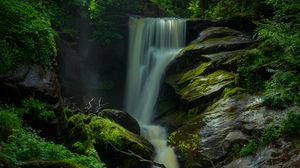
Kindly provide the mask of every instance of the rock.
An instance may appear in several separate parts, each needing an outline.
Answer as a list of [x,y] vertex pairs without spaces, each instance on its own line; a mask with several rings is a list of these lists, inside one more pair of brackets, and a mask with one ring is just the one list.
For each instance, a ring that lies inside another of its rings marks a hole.
[[[300,167],[300,158],[299,149],[295,148],[295,144],[291,142],[288,142],[282,139],[280,139],[275,142],[278,145],[272,146],[266,146],[264,147],[255,154],[251,156],[246,157],[237,159],[228,164],[223,167],[226,168],[239,168],[252,167],[273,168],[278,168],[276,167],[285,168],[296,168]],[[299,146],[299,142],[297,141],[297,142]]]
[[182,88],[177,92],[181,97],[183,99],[189,102],[191,102],[204,97],[209,97],[213,98],[214,96],[213,95],[220,93],[224,87],[234,82],[235,74],[220,70],[206,76],[198,76],[191,81],[188,85]]
[[245,136],[240,130],[237,130],[233,131],[229,133],[228,134],[225,138],[223,144],[224,149],[227,150],[231,150],[231,149],[233,145],[234,144],[238,144],[245,145],[248,140],[247,136]]
[[[206,109],[206,110],[189,120],[181,127],[169,135],[173,140],[171,144],[180,151],[179,146],[184,142],[193,142],[193,137],[197,136],[200,137],[197,148],[192,151],[199,152],[209,158],[217,167],[221,167],[223,164],[228,163],[232,160],[232,155],[230,154],[233,144],[237,143],[238,144],[243,145],[251,134],[246,134],[239,128],[248,123],[252,123],[250,128],[256,129],[247,131],[252,132],[259,130],[261,135],[263,129],[269,124],[267,116],[271,116],[277,125],[283,117],[282,112],[268,109],[261,105],[262,104],[262,100],[260,96],[247,94],[241,97],[236,97],[222,98],[217,101]],[[180,156],[185,159],[189,154],[189,152],[181,152]],[[176,136],[177,138],[171,137],[176,132],[184,133],[183,136]]]
[[236,30],[231,29],[227,27],[211,27],[209,28],[208,28],[201,32],[199,36],[195,41],[203,41],[209,38],[219,38],[229,36],[246,36],[240,32]]
[[40,65],[32,64],[26,64],[20,65],[15,69],[8,72],[4,74],[0,75],[1,100],[13,100],[19,103],[21,99],[34,95],[41,100],[51,104],[56,111],[62,111],[63,107],[62,99],[61,97],[60,86],[56,72],[53,68],[46,70]]
[[191,43],[181,51],[179,57],[185,55],[196,55],[200,53],[203,54],[208,54],[226,51],[230,51],[239,50],[248,46],[253,43],[251,39],[245,36],[225,36],[227,37],[215,38],[210,38],[203,41],[200,39],[196,40]]
[[101,113],[100,113],[102,117],[107,118],[114,121],[115,122],[119,124],[128,130],[136,134],[140,135],[140,127],[136,119],[135,119],[126,112],[118,110],[110,109],[106,109],[102,110]]
[[144,138],[127,130],[120,125],[111,120],[99,116],[80,114],[76,114],[69,119],[70,133],[68,140],[68,146],[73,146],[76,142],[80,142],[86,148],[93,146],[96,150],[99,156],[104,163],[109,167],[122,167],[127,168],[134,167],[137,165],[142,168],[151,166],[148,163],[139,161],[141,159],[129,153],[132,152],[137,155],[145,159],[152,160],[153,146]]
[[50,121],[40,119],[36,119],[32,116],[24,116],[24,120],[28,121],[27,123],[32,127],[43,131],[40,133],[44,136],[50,137],[58,134],[58,132],[63,131],[66,127],[65,123],[65,118],[63,108],[63,103],[61,95],[60,86],[56,72],[55,68],[51,67],[48,69],[44,69],[41,65],[25,63],[21,65],[16,66],[16,68],[5,73],[0,75],[0,88],[1,92],[0,99],[4,103],[13,103],[16,105],[21,104],[22,100],[32,97],[48,104],[52,107],[55,113],[55,119]]

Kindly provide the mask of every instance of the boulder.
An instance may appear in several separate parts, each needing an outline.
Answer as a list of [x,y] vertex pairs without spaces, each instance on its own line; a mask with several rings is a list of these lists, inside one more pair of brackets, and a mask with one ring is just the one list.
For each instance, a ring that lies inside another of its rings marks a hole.
[[35,64],[24,63],[26,64],[19,65],[13,70],[11,70],[4,74],[0,74],[0,84],[1,94],[0,99],[4,101],[8,100],[12,100],[19,103],[22,98],[26,98],[33,95],[39,99],[52,105],[55,110],[61,112],[63,108],[63,104],[61,96],[60,87],[56,70],[52,67],[48,69],[44,69],[42,66]]
[[149,163],[140,161],[140,158],[136,157],[138,156],[148,160],[152,160],[153,146],[144,138],[126,129],[108,118],[104,118],[100,116],[80,114],[80,113],[73,116],[69,119],[70,133],[68,136],[68,146],[74,146],[74,144],[79,142],[84,145],[86,149],[92,146],[95,148],[99,156],[104,163],[109,167],[122,167],[127,168],[134,167],[137,165],[142,168],[151,166]]
[[53,109],[55,113],[55,117],[50,120],[39,119],[38,118],[31,116],[35,114],[27,114],[30,116],[24,116],[24,120],[26,120],[27,124],[34,128],[42,131],[40,135],[47,137],[51,137],[58,134],[58,132],[62,132],[66,128],[62,97],[61,96],[60,86],[57,74],[54,66],[47,69],[43,68],[41,65],[27,63],[23,64],[17,65],[15,69],[11,70],[6,73],[0,75],[0,102],[9,104],[13,102],[16,106],[21,104],[23,99],[27,99],[32,97],[39,100],[40,102],[44,102],[50,105]]
[[140,135],[140,127],[136,119],[135,119],[128,113],[123,111],[111,109],[105,109],[100,112],[100,113],[102,117],[107,118],[117,123],[125,128],[130,131],[136,134]]

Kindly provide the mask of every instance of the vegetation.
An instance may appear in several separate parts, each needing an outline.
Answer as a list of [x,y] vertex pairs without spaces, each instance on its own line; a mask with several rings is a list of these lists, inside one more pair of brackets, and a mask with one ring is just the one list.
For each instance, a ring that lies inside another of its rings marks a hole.
[[0,43],[0,51],[1,55],[0,60],[0,73],[6,72],[17,64],[20,63],[29,62],[38,63],[42,65],[46,68],[51,64],[53,59],[56,55],[56,46],[54,38],[55,34],[51,26],[49,18],[46,14],[41,11],[37,10],[36,7],[43,8],[41,2],[32,7],[31,2],[14,0],[9,1],[1,0],[0,3],[0,14],[1,18],[0,27],[0,34],[1,38]]
[[98,160],[92,156],[77,155],[71,152],[61,145],[57,145],[52,142],[47,142],[42,138],[37,135],[33,130],[15,129],[13,133],[9,138],[7,142],[2,142],[3,147],[2,151],[5,158],[11,161],[16,165],[21,165],[25,161],[39,160],[46,161],[55,161],[62,160],[68,162],[74,163],[77,167],[88,168],[101,168],[105,166]]

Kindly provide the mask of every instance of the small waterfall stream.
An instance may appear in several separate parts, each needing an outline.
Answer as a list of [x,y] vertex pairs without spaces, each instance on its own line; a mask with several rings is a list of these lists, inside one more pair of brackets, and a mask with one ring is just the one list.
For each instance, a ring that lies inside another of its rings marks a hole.
[[167,136],[166,129],[158,125],[154,125],[151,123],[155,110],[155,106],[159,93],[161,79],[168,65],[176,56],[180,50],[185,45],[186,21],[182,19],[168,18],[131,18],[129,22],[129,58],[127,72],[126,95],[125,102],[126,110],[138,120],[142,128],[142,134],[154,145],[156,152],[155,161],[163,164],[168,168],[179,168],[176,156],[172,148],[168,146],[166,138]]

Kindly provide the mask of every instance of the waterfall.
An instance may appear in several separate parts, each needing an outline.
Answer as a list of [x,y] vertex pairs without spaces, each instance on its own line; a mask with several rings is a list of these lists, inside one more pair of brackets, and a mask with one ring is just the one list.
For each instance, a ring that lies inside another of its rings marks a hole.
[[126,95],[125,102],[126,110],[134,117],[138,120],[142,128],[142,134],[154,145],[156,152],[155,161],[162,163],[168,168],[177,168],[178,165],[176,156],[172,148],[167,146],[166,136],[167,137],[166,129],[160,126],[151,124],[152,118],[155,112],[155,106],[159,93],[161,79],[168,65],[176,56],[180,50],[185,45],[186,21],[182,19],[168,18],[131,18],[129,22],[129,56],[127,72]]

